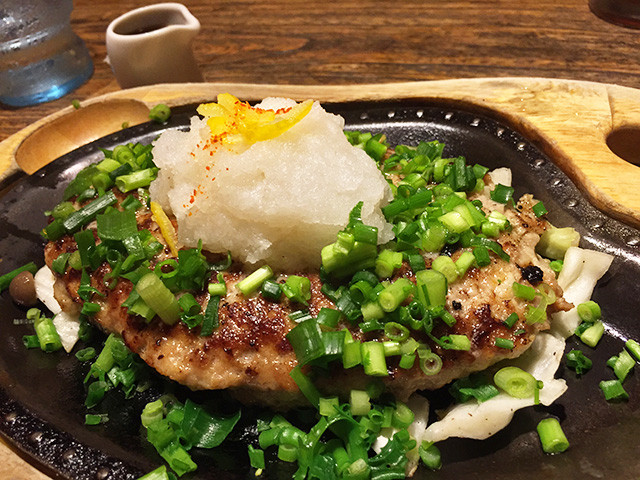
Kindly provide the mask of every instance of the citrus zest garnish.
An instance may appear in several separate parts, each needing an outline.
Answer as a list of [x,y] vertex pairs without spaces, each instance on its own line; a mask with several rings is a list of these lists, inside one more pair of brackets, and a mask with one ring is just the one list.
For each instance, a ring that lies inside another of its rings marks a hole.
[[201,104],[196,111],[207,119],[207,124],[210,128],[213,140],[226,144],[244,144],[248,146],[257,142],[275,138],[291,128],[309,113],[313,104],[312,100],[307,100],[290,108],[276,111],[257,108],[253,107],[246,102],[242,102],[231,94],[225,93],[217,95],[217,103]]
[[177,235],[172,223],[158,202],[150,201],[150,207],[153,220],[158,224],[160,231],[168,246],[173,256],[178,257],[177,240]]

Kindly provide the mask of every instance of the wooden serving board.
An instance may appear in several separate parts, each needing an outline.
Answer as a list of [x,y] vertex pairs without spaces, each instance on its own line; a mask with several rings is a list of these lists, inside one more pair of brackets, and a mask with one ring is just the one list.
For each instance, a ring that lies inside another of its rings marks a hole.
[[[298,86],[208,83],[155,85],[119,91],[85,101],[79,109],[69,107],[36,122],[0,143],[0,182],[22,171],[31,174],[50,162],[80,146],[121,129],[124,122],[131,126],[148,121],[149,109],[160,102],[172,106],[214,101],[218,93],[229,92],[244,100],[256,100],[269,96],[285,96],[300,100],[311,98],[324,102],[421,99],[479,111],[498,117],[544,150],[572,179],[594,206],[635,227],[640,227],[640,167],[614,154],[606,144],[611,132],[619,132],[618,147],[627,152],[623,155],[640,164],[640,90],[605,84],[537,78],[496,78],[492,79],[471,79],[368,85],[332,86]],[[12,480],[45,480],[49,477],[32,467],[15,448],[0,438],[0,478]]]
[[172,106],[213,101],[218,93],[229,92],[244,100],[255,100],[270,96],[286,96],[299,100],[311,98],[324,102],[419,99],[449,102],[453,105],[480,110],[499,117],[539,146],[568,174],[594,206],[633,226],[640,227],[640,196],[635,193],[640,187],[640,167],[614,154],[607,145],[607,139],[613,131],[627,158],[640,164],[640,90],[607,84],[538,78],[489,78],[367,85],[329,86],[300,86],[215,83],[169,84],[140,87],[111,93],[85,101],[79,109],[69,107],[42,119],[0,143],[0,180],[20,170],[30,174],[62,155],[84,144],[121,129],[124,122],[131,126],[147,121],[149,109],[160,102]]

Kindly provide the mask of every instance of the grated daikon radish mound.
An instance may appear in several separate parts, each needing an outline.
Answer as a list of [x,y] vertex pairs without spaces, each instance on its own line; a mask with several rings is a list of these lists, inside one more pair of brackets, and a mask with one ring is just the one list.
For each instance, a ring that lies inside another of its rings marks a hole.
[[[385,221],[381,208],[393,198],[391,190],[373,160],[361,149],[351,146],[343,133],[344,118],[326,112],[316,101],[307,115],[290,128],[274,138],[239,147],[217,144],[205,120],[193,117],[190,132],[166,131],[154,144],[154,161],[161,171],[149,190],[152,198],[177,218],[179,241],[186,246],[195,247],[201,238],[205,250],[213,252],[231,252],[233,258],[252,265],[265,263],[278,270],[293,271],[319,268],[321,248],[335,241],[336,234],[347,225],[349,212],[358,202],[363,201],[362,218],[364,223],[378,227],[380,244],[393,238],[390,225]],[[257,106],[262,109],[273,110],[295,106],[296,101],[270,97]]]

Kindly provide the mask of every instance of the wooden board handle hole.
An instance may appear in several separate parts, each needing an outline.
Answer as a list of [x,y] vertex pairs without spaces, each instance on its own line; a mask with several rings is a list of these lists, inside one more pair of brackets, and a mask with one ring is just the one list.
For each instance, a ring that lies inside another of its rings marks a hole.
[[628,162],[637,166],[640,166],[640,126],[625,126],[613,130],[608,134],[606,141],[608,147],[615,155]]

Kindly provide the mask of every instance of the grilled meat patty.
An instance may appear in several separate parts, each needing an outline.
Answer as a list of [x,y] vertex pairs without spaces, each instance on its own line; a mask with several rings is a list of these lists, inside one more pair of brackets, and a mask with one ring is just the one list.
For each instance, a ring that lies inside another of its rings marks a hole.
[[[102,307],[92,320],[104,330],[120,335],[129,348],[160,373],[192,389],[230,389],[247,402],[288,406],[305,402],[289,373],[297,364],[296,356],[285,335],[296,325],[288,315],[305,307],[285,299],[277,303],[266,300],[258,294],[245,298],[234,285],[246,276],[237,265],[224,273],[228,293],[219,303],[219,327],[208,337],[199,336],[200,326],[190,329],[182,321],[169,326],[156,317],[148,323],[141,317],[130,315],[122,304],[133,290],[133,283],[121,277],[110,289],[104,282],[112,268],[105,262],[91,274],[91,284],[104,296],[94,295],[92,300]],[[472,267],[463,277],[449,285],[445,308],[457,319],[453,327],[438,321],[432,333],[436,337],[453,334],[466,335],[472,343],[469,351],[448,350],[437,345],[426,335],[417,334],[416,339],[429,345],[442,359],[442,368],[436,375],[426,376],[416,361],[411,369],[399,369],[396,357],[388,357],[388,376],[382,378],[387,388],[400,399],[405,399],[415,390],[439,388],[453,380],[484,369],[501,359],[518,357],[530,346],[538,331],[548,328],[548,322],[528,324],[524,319],[527,302],[515,297],[512,288],[513,282],[536,285],[543,280],[555,293],[558,299],[546,309],[550,312],[571,308],[562,298],[562,293],[548,264],[534,252],[540,234],[550,226],[546,220],[538,218],[532,212],[533,198],[524,195],[515,208],[504,211],[512,226],[511,231],[497,239],[511,259],[510,263],[492,255],[491,264],[480,269]],[[361,366],[345,370],[335,365],[327,377],[315,379],[318,386],[328,393],[339,393],[363,386],[372,378],[364,375]],[[83,302],[78,293],[81,275],[79,271],[68,268],[63,275],[58,275],[54,288],[56,297],[65,311],[79,310]],[[309,313],[315,317],[322,307],[335,307],[322,292],[318,273],[297,273],[311,280],[311,299],[308,306]],[[45,249],[45,260],[49,267],[60,254],[77,250],[73,236],[66,236],[48,244]],[[166,243],[149,211],[142,208],[136,213],[139,229],[148,229],[161,242]],[[383,334],[379,330],[365,334],[345,321],[344,325],[360,340],[382,340]],[[412,270],[406,264],[393,275],[415,280]],[[514,349],[499,348],[495,344],[496,337],[513,340]],[[204,311],[210,295],[205,290],[194,294]],[[502,322],[514,311],[520,319],[512,329]],[[153,259],[152,266],[172,256],[166,248]],[[501,208],[483,195],[483,204]],[[452,255],[454,260],[461,254],[459,250]],[[277,278],[284,283],[286,274]],[[427,268],[432,259],[427,255]],[[218,272],[211,272],[212,280]]]

